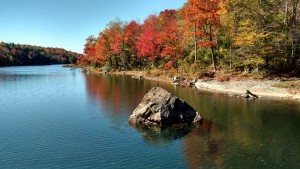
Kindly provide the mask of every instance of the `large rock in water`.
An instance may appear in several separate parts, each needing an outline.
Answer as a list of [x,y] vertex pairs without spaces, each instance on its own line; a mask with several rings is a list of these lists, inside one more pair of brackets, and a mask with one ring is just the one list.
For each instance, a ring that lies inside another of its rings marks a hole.
[[159,87],[154,87],[145,95],[142,101],[134,111],[132,115],[129,118],[129,123],[134,124],[138,124],[161,125],[169,125],[187,123],[201,122],[202,118],[198,112],[193,108],[182,100],[175,96],[173,96],[167,91]]

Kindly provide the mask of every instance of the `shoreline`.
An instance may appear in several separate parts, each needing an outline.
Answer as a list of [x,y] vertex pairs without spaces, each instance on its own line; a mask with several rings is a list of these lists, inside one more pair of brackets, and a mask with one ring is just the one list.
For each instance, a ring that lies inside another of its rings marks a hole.
[[298,90],[292,89],[281,88],[277,87],[273,87],[274,84],[280,82],[277,80],[258,80],[236,81],[230,81],[220,82],[215,80],[211,80],[203,81],[200,80],[196,85],[197,88],[201,90],[208,90],[214,92],[219,92],[231,95],[239,95],[246,92],[248,90],[256,95],[260,98],[266,97],[273,98],[280,98],[285,99],[300,100],[300,94]]
[[[221,93],[229,95],[234,95],[238,96],[244,93],[248,90],[254,94],[259,96],[259,98],[267,97],[272,98],[276,98],[296,100],[300,101],[300,91],[296,90],[297,89],[285,88],[273,87],[274,83],[275,84],[281,81],[279,80],[233,80],[225,81],[221,82],[214,79],[210,79],[206,80],[202,79],[198,79],[194,85],[198,90]],[[163,82],[175,85],[190,86],[192,79],[187,78],[181,83],[173,83],[173,78],[165,76],[152,76],[146,75],[145,71],[119,71],[103,72],[102,70],[89,67],[81,67],[87,71],[98,74],[124,75],[129,75],[133,78],[137,78],[156,81]],[[74,67],[80,68],[76,66]]]

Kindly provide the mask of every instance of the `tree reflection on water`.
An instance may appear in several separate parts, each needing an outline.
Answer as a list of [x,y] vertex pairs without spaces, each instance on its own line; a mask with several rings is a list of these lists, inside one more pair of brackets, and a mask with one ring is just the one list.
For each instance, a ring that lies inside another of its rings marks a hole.
[[169,127],[165,128],[142,126],[133,126],[142,136],[145,142],[150,145],[162,145],[171,144],[176,140],[180,141],[187,165],[192,169],[197,168],[300,168],[300,136],[299,132],[300,126],[300,103],[273,99],[261,99],[253,101],[249,101],[234,97],[224,96],[226,95],[201,92],[194,89],[173,86],[168,84],[135,79],[125,76],[96,75],[86,74],[87,89],[90,99],[97,101],[99,105],[105,108],[108,117],[121,121],[127,124],[127,119],[140,102],[145,94],[154,86],[160,86],[186,101],[200,113],[204,119],[202,126]]

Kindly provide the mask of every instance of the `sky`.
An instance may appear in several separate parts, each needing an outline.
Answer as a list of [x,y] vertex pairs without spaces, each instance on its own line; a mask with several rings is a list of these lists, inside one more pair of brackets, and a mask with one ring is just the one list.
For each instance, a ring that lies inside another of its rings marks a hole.
[[137,20],[141,22],[148,16],[151,14],[156,14],[166,9],[177,9],[183,6],[186,0],[0,0],[0,41],[48,47],[57,47],[80,53],[83,53],[83,50],[86,38],[90,35],[98,36],[99,32],[103,30],[109,22],[113,20],[117,17],[124,21]]

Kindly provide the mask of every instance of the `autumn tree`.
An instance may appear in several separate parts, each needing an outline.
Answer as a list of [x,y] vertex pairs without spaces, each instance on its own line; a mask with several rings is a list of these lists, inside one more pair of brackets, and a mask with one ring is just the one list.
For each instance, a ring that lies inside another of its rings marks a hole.
[[[80,61],[85,63],[89,62],[93,62],[94,60],[96,63],[95,55],[96,57],[96,48],[95,48],[97,40],[96,39],[92,34],[91,36],[90,36],[86,39],[86,43],[84,49],[84,53],[86,57],[84,58],[80,58]],[[99,64],[101,64],[100,62]]]
[[108,65],[111,67],[113,66],[112,53],[113,55],[112,46],[112,36],[111,30],[110,30],[106,28],[106,29],[99,33],[99,35],[97,39],[97,43],[95,47],[96,49],[96,53],[94,57],[101,62],[105,62],[108,61]]
[[[87,40],[84,53],[86,57],[81,57],[80,60],[84,60],[97,66],[109,65],[109,67],[116,69],[125,69],[136,68],[142,66],[153,66],[168,69],[173,67],[178,70],[179,64],[183,65],[184,72],[195,72],[201,69],[205,70],[208,64],[212,63],[213,70],[216,70],[216,63],[220,64],[220,68],[228,68],[246,72],[262,70],[266,72],[278,72],[288,71],[295,72],[299,62],[299,56],[300,46],[298,41],[300,28],[299,27],[299,0],[273,0],[269,1],[255,0],[188,0],[183,7],[178,10],[166,10],[159,13],[159,15],[151,15],[145,19],[143,23],[132,21],[128,23],[117,18],[109,23],[104,30],[100,32],[98,37]],[[1,60],[5,59],[8,63],[15,62],[14,58],[9,55],[2,55]],[[43,55],[43,51],[36,53],[30,53],[28,58],[36,58]],[[12,48],[9,48],[10,54],[14,54],[20,53],[18,50],[10,52]],[[67,58],[62,56],[59,60],[63,61]],[[200,58],[200,64],[196,62]],[[62,55],[58,52],[57,56]]]
[[214,48],[216,44],[216,42],[214,38],[220,25],[220,18],[219,13],[218,13],[220,9],[219,4],[220,4],[220,0],[188,0],[188,1],[185,8],[185,16],[187,20],[188,25],[194,27],[195,50],[195,59],[196,61],[197,46],[205,47],[209,47],[211,48],[212,58],[212,64],[215,71],[216,69],[216,61],[214,52]]
[[159,34],[159,43],[160,43],[162,47],[161,56],[164,57],[165,63],[165,68],[169,69],[173,66],[178,70],[178,61],[181,57],[182,59],[183,52],[183,48],[182,41],[183,33],[180,29],[180,27],[178,23],[178,18],[177,11],[175,10],[166,10],[162,12],[161,12],[159,16],[160,22],[162,29]]
[[[276,72],[286,70],[288,66],[286,60],[292,60],[287,58],[291,44],[292,40],[287,36],[291,33],[290,18],[292,17],[288,17],[287,7],[285,2],[280,0],[269,1],[249,0],[240,1],[236,0],[228,0],[226,5],[227,13],[221,17],[222,19],[223,25],[222,29],[230,33],[230,38],[236,54],[240,56],[240,62],[248,69],[258,68],[259,67]],[[229,37],[226,33],[222,36]]]
[[125,57],[124,26],[125,26],[124,22],[117,18],[115,20],[110,22],[104,30],[99,33],[95,47],[96,50],[94,58],[97,60],[97,63],[102,63],[99,65],[102,65],[108,62],[108,66],[112,68],[117,68],[126,67],[127,63],[125,63]]
[[144,22],[144,24],[142,24],[142,32],[140,38],[137,43],[138,51],[138,56],[145,59],[145,60],[150,61],[153,63],[159,56],[161,51],[159,43],[159,35],[160,29],[159,24],[159,20],[158,16],[154,15],[150,15]]
[[110,31],[111,45],[112,48],[111,48],[114,64],[115,67],[119,69],[120,68],[126,68],[129,63],[127,59],[126,60],[125,47],[125,43],[124,39],[125,37],[124,32],[124,28],[126,24],[126,23],[122,21],[118,18],[114,19],[116,20],[110,22],[107,26]]
[[131,58],[134,62],[134,66],[137,67],[138,65],[138,41],[140,37],[141,33],[141,25],[140,25],[135,21],[134,20],[125,26],[124,31],[124,36],[125,50],[127,58],[127,62],[128,64],[131,60]]
[[221,49],[223,52],[222,54],[224,58],[223,62],[224,64],[228,63],[230,70],[231,70],[233,66],[233,60],[237,59],[233,56],[235,56],[233,48],[233,38],[235,35],[236,30],[235,19],[235,11],[232,6],[233,6],[232,2],[228,0],[222,0],[220,3],[220,13],[219,11],[220,17],[220,21],[222,26],[220,27],[218,35],[218,44]]

